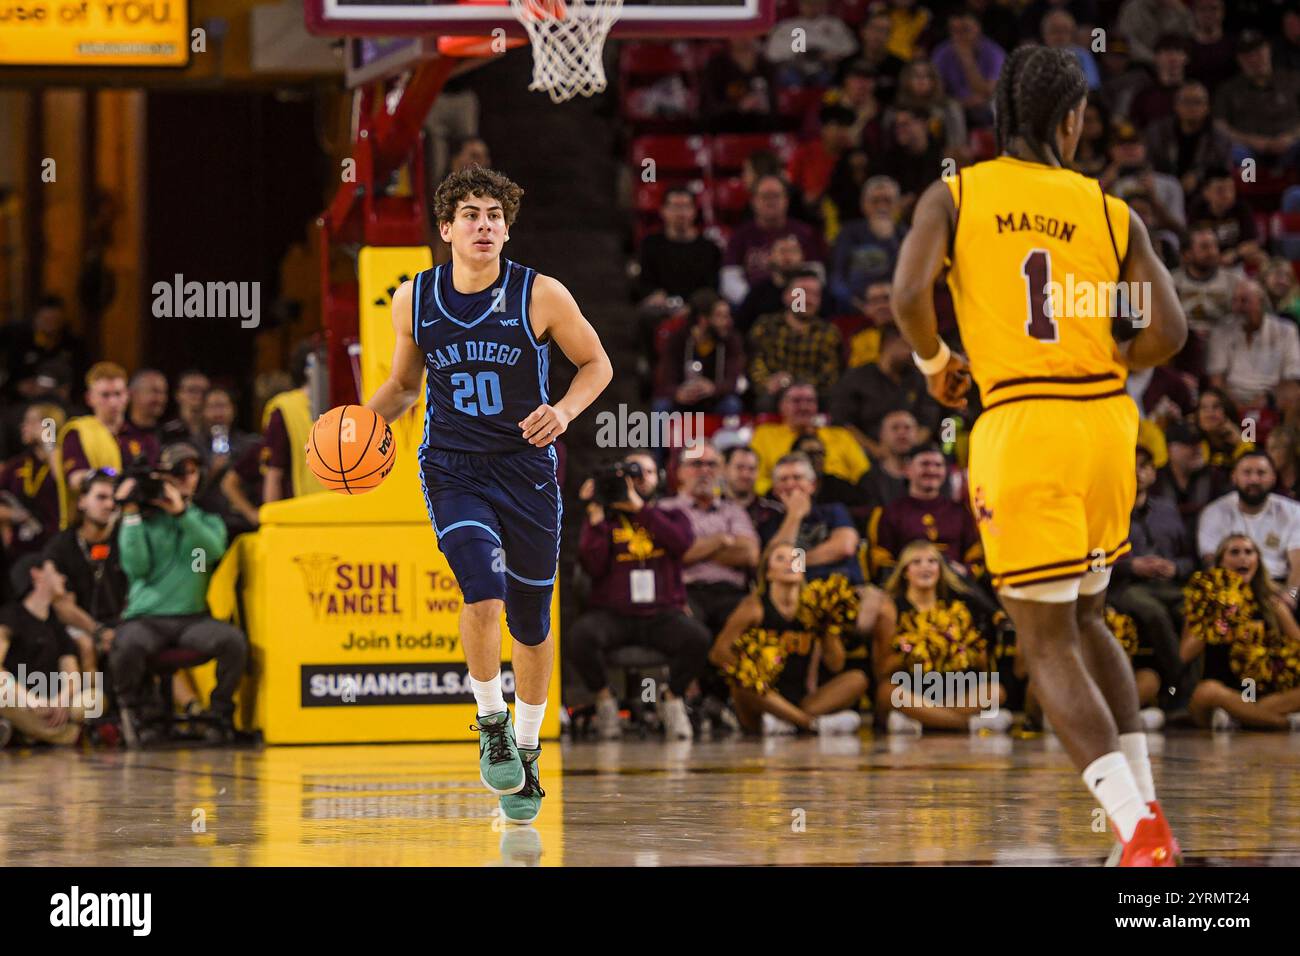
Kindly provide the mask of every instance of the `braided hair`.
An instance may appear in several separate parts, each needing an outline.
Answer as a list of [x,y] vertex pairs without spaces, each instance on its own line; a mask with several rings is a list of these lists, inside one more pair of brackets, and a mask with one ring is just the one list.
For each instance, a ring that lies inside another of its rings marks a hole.
[[1060,165],[1065,165],[1056,145],[1055,132],[1065,115],[1087,92],[1087,81],[1075,57],[1068,51],[1027,44],[1018,48],[1006,59],[995,90],[995,133],[999,153],[1006,153],[1013,138],[1019,137],[1040,161],[1048,163],[1048,151]]

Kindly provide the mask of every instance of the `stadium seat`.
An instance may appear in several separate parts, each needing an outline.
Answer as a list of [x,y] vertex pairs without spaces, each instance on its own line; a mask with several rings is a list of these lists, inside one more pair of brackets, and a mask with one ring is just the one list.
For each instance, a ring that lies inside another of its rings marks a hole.
[[695,135],[647,135],[638,137],[632,141],[630,153],[635,175],[639,176],[646,160],[653,160],[658,180],[670,175],[688,176],[692,177],[705,174],[709,168],[709,150],[707,137]]
[[675,73],[692,74],[696,68],[696,61],[690,44],[681,41],[673,42],[638,42],[623,44],[620,56],[620,72],[624,78],[633,77],[651,78]]
[[718,221],[729,222],[736,222],[743,218],[750,201],[749,193],[740,177],[728,177],[723,179],[712,180],[709,185],[709,191],[713,212]]
[[746,158],[754,152],[765,149],[770,150],[778,156],[783,163],[788,161],[794,150],[795,144],[790,137],[783,134],[721,134],[713,137],[711,153],[712,171],[715,176],[726,176],[739,174]]
[[995,135],[993,129],[986,127],[977,127],[970,130],[969,147],[974,161],[981,161],[994,158],[997,152]]
[[811,112],[816,114],[822,103],[826,90],[822,87],[790,87],[779,89],[777,97],[777,114],[791,121],[800,122]]

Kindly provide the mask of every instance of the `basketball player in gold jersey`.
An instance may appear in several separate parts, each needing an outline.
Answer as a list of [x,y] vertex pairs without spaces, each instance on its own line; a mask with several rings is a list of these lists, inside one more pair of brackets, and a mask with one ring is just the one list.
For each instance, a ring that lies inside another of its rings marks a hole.
[[[949,407],[963,408],[973,375],[984,406],[970,436],[970,495],[994,584],[1011,618],[1037,695],[1059,738],[1108,816],[1120,843],[1120,866],[1173,866],[1180,850],[1157,802],[1132,672],[1124,652],[1104,624],[1105,593],[1113,563],[1128,551],[1129,516],[1134,502],[1138,409],[1125,391],[1126,370],[1157,366],[1180,351],[1187,325],[1169,275],[1153,250],[1145,226],[1123,201],[1105,195],[1099,183],[1063,167],[1072,160],[1081,135],[1088,85],[1070,53],[1031,45],[1017,50],[1006,60],[995,94],[999,156],[932,185],[921,198],[895,274],[893,301],[898,323],[935,398]],[[967,361],[938,337],[931,290],[945,266]],[[1116,315],[1114,295],[1122,286],[1140,315],[1129,322]]]

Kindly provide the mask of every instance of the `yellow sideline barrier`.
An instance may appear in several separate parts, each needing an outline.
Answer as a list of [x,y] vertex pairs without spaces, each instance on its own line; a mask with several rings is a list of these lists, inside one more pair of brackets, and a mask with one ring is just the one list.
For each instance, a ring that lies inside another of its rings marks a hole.
[[[392,424],[397,456],[392,472],[378,489],[357,497],[325,492],[263,506],[260,530],[235,541],[209,587],[209,605],[218,617],[230,611],[238,578],[244,625],[251,643],[250,674],[239,696],[239,726],[261,729],[267,744],[464,741],[476,714],[457,626],[462,595],[440,551],[429,522],[418,472],[417,451],[423,437],[424,399]],[[363,388],[367,398],[388,375],[393,346],[390,299],[400,280],[432,265],[429,248],[364,248],[359,257]],[[541,737],[559,738],[560,666],[557,655]],[[193,672],[204,700],[214,682],[215,664]],[[559,639],[558,598],[552,598],[551,631]],[[512,643],[502,615],[503,651],[508,662]],[[503,682],[508,695],[513,688],[513,674],[503,666]]]

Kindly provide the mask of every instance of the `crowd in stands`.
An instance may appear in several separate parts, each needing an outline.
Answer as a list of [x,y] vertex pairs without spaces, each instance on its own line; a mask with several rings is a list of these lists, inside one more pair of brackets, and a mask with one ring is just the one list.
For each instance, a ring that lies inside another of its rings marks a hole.
[[[1148,728],[1173,718],[1209,727],[1300,728],[1300,500],[1300,3],[1211,0],[1055,0],[955,2],[778,2],[778,21],[765,38],[679,45],[655,77],[644,49],[624,49],[622,107],[637,188],[631,287],[645,350],[643,385],[657,412],[702,413],[709,445],[640,454],[660,488],[640,487],[634,504],[591,505],[580,562],[595,583],[584,626],[569,634],[589,688],[603,693],[595,724],[603,736],[619,732],[601,652],[636,641],[671,656],[673,692],[727,698],[741,726],[770,733],[849,730],[862,710],[887,730],[1006,728],[969,708],[927,707],[889,682],[897,670],[999,675],[1000,705],[1042,720],[986,572],[964,476],[969,432],[981,410],[977,394],[962,413],[932,401],[890,314],[891,278],[917,197],[934,181],[994,155],[992,96],[1003,59],[1022,43],[1070,49],[1089,81],[1085,129],[1073,167],[1131,205],[1170,269],[1191,330],[1185,349],[1165,367],[1132,372],[1126,388],[1141,413],[1131,553],[1116,565],[1109,594],[1111,628],[1133,657]],[[668,636],[635,635],[624,621],[654,613],[687,614]],[[945,284],[934,289],[941,334],[957,352],[962,347]],[[640,596],[607,580],[612,568],[651,572],[657,586]],[[659,159],[656,177],[644,177],[647,158]],[[674,718],[669,736],[688,734]]]
[[[110,741],[123,735],[129,745],[160,734],[165,700],[192,716],[204,739],[220,744],[234,738],[234,692],[245,671],[248,641],[239,628],[208,615],[207,585],[233,538],[257,527],[259,505],[320,489],[301,455],[312,420],[307,391],[308,342],[294,352],[291,375],[272,375],[259,380],[261,433],[246,433],[237,426],[236,391],[194,368],[169,379],[155,368],[125,369],[109,361],[88,362],[88,351],[69,326],[63,302],[52,296],[42,299],[30,321],[2,329],[0,383],[4,414],[0,422],[0,589],[0,747],[16,732],[31,741],[66,745],[78,741],[88,717],[112,714]],[[182,669],[216,660],[215,682],[205,708]],[[49,678],[45,696],[32,690],[22,675],[70,675],[59,689]],[[165,696],[154,687],[156,670],[170,680]]]

